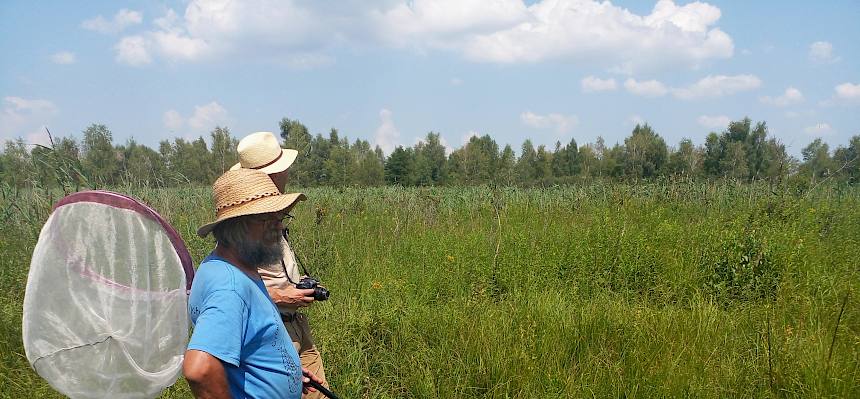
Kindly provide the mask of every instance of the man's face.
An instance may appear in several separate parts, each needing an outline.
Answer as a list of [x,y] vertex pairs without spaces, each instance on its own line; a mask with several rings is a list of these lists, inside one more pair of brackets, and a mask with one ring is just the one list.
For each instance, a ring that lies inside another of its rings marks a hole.
[[283,249],[280,239],[283,228],[282,220],[285,216],[287,212],[274,212],[265,214],[253,215],[248,216],[247,227],[247,234],[246,239],[238,249],[239,254],[245,262],[254,267],[261,267],[276,263],[283,258]]
[[275,243],[279,243],[280,235],[284,228],[283,224],[283,220],[286,216],[286,211],[268,213],[249,216],[248,231],[248,235],[250,239],[267,244]]
[[270,178],[280,191],[282,193],[286,192],[285,191],[286,184],[288,180],[288,172],[289,171],[285,170],[280,172],[269,174]]

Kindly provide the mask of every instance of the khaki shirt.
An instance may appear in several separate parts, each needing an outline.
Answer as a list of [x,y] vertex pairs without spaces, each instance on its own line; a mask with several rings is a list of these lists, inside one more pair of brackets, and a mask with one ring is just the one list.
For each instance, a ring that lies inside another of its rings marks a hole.
[[[301,275],[294,253],[291,249],[288,242],[282,237],[281,240],[284,251],[283,266],[280,261],[275,264],[258,268],[258,271],[264,283],[267,288],[284,288],[300,281]],[[279,311],[283,314],[294,314],[299,307],[295,305],[277,304]],[[285,269],[289,276],[288,281]]]

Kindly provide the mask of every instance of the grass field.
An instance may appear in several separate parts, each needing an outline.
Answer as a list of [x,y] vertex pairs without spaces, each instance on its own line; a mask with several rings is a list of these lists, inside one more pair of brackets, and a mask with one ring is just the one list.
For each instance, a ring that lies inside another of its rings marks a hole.
[[[860,397],[860,188],[822,187],[803,195],[763,186],[726,183],[663,183],[632,185],[597,184],[548,189],[435,188],[427,189],[309,189],[309,200],[297,206],[291,228],[298,253],[332,292],[331,300],[315,305],[309,312],[332,387],[343,398],[709,397]],[[58,397],[28,366],[21,341],[21,313],[29,259],[52,198],[35,192],[20,192],[16,209],[6,197],[0,238],[0,397]],[[143,199],[170,220],[185,239],[196,263],[213,247],[211,241],[198,239],[193,232],[212,216],[209,188],[156,189],[119,189]],[[186,383],[181,379],[161,397],[191,397]]]

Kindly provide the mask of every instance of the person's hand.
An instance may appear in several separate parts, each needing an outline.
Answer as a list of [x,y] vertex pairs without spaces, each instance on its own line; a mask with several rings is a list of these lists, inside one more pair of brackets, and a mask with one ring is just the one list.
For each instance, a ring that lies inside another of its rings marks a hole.
[[303,387],[303,393],[314,392],[318,390],[309,384],[311,380],[321,385],[325,382],[317,376],[311,372],[306,368],[302,367],[302,371],[303,375],[302,379]]
[[303,307],[308,306],[315,300],[313,296],[314,294],[314,289],[299,289],[292,285],[288,285],[282,288],[268,287],[269,293],[272,299],[275,304],[283,304]]

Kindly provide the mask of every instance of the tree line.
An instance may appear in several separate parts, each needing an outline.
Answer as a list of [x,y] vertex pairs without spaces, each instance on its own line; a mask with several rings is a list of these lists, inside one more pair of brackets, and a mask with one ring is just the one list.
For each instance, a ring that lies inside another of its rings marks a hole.
[[[648,124],[637,124],[623,141],[610,146],[600,137],[593,143],[579,145],[573,138],[567,143],[556,142],[553,148],[535,144],[528,138],[516,153],[510,145],[502,147],[489,135],[471,137],[463,146],[447,153],[439,133],[429,131],[423,140],[411,147],[398,146],[387,157],[378,146],[372,148],[368,141],[358,139],[352,142],[333,127],[327,134],[312,135],[300,121],[283,118],[279,124],[284,147],[296,149],[301,153],[290,170],[292,184],[299,186],[369,186],[392,185],[414,186],[495,184],[500,185],[540,186],[574,183],[597,179],[627,181],[663,179],[732,179],[742,181],[792,182],[809,186],[828,179],[851,184],[860,183],[860,135],[852,137],[848,145],[832,149],[819,138],[802,149],[802,160],[788,155],[784,144],[769,135],[766,122],[753,123],[749,118],[731,122],[724,131],[710,133],[703,144],[697,145],[687,138],[672,147]],[[201,136],[191,142],[182,138],[160,141],[157,151],[130,139],[124,144],[115,144],[111,130],[103,124],[93,124],[84,130],[80,142],[73,137],[51,138],[50,145],[28,145],[21,139],[7,141],[0,157],[0,182],[11,187],[27,186],[77,188],[130,184],[159,187],[193,184],[208,184],[237,162],[237,140],[226,127],[216,127],[209,135],[209,142]]]

